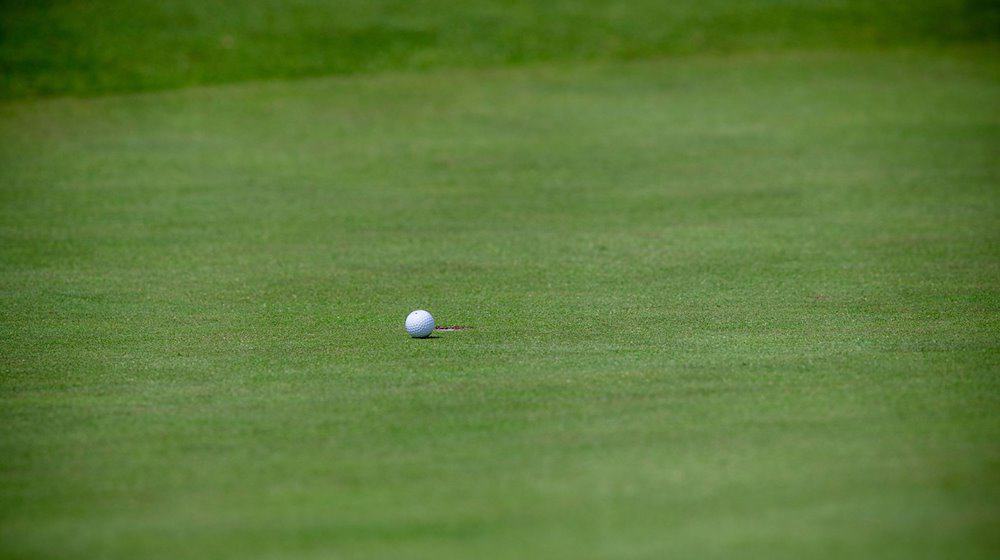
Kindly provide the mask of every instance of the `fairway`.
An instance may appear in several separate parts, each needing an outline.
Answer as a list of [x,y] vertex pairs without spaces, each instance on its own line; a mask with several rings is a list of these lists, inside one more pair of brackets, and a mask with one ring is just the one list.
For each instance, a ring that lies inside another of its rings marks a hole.
[[[555,558],[995,558],[1000,550],[1000,221],[1000,61],[993,47],[970,46],[728,52],[632,60],[541,61],[509,67],[441,68],[191,87],[174,91],[6,100],[0,111],[0,558]],[[407,337],[402,320],[413,309],[428,309],[440,324],[472,327],[419,341]]]

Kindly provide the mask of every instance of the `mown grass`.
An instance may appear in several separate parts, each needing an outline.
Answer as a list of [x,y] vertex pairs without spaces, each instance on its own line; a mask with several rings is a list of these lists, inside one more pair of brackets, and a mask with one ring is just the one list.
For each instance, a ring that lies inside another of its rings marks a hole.
[[[998,76],[996,52],[984,49],[825,51],[710,56],[628,63],[545,64],[519,69],[444,70],[201,88],[154,94],[9,102],[0,106],[0,551],[8,557],[149,558],[524,558],[845,558],[996,557],[1000,450],[998,371]],[[440,322],[476,327],[420,342],[406,338],[401,319],[417,306],[432,310]]]
[[391,70],[448,67],[486,67],[544,60],[632,59],[710,51],[732,52],[789,48],[868,47],[996,41],[1000,23],[1000,8],[994,0],[913,0],[901,3],[870,0],[688,0],[665,2],[650,0],[498,1],[298,0],[288,1],[176,0],[169,2],[147,0],[55,1],[5,0],[0,9],[0,98],[58,94],[91,95],[96,93],[170,88],[199,84]]

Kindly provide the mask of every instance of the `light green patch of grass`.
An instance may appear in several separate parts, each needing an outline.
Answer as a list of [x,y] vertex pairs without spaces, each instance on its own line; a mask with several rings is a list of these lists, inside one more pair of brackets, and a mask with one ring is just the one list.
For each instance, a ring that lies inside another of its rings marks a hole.
[[[5,103],[0,113],[0,552],[13,557],[212,558],[469,558],[996,557],[1000,450],[998,374],[998,69],[995,51],[828,53],[699,57],[669,61],[433,72],[204,88],[171,93]],[[433,311],[439,322],[476,327],[423,341],[406,338],[401,320],[418,306]]]

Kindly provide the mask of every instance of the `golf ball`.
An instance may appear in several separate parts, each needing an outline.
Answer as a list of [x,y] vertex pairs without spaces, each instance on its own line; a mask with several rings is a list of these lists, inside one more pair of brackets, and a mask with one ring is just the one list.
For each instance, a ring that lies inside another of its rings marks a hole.
[[410,336],[416,338],[424,338],[428,336],[433,332],[435,325],[434,319],[430,313],[424,310],[415,310],[406,317],[405,323],[405,327]]

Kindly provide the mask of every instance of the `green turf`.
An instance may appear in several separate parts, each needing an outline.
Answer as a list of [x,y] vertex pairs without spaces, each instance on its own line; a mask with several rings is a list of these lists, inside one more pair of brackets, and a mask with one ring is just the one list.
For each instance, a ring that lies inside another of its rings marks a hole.
[[1000,2],[987,0],[416,0],[0,0],[0,98],[53,94],[128,91],[253,79],[451,66],[476,67],[544,60],[583,59],[630,59],[660,55],[784,47],[864,47],[997,40],[1000,35]]
[[[997,557],[1000,516],[1000,311],[998,207],[1000,63],[994,49],[910,50],[866,53],[802,52],[385,75],[212,87],[157,94],[7,102],[0,115],[0,556],[28,558],[868,558]],[[476,327],[422,342],[406,338],[401,320],[417,306],[432,310],[440,322]]]

